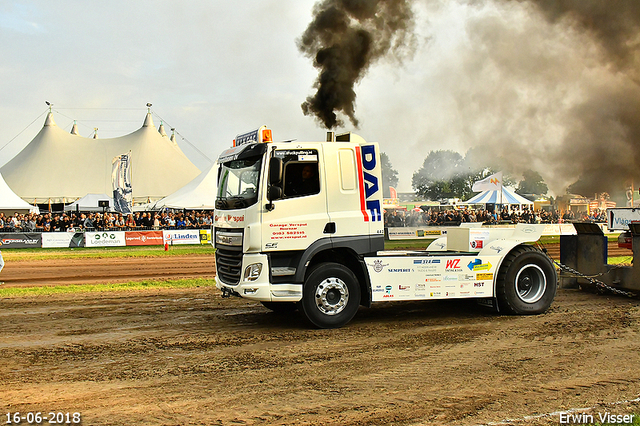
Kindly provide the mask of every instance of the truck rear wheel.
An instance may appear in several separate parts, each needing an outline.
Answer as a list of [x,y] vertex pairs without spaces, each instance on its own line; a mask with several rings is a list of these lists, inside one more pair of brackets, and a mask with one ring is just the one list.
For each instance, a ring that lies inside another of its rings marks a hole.
[[300,302],[300,310],[313,325],[319,328],[335,328],[343,326],[354,317],[360,304],[361,293],[359,283],[353,272],[343,265],[337,263],[329,262],[316,265],[309,273],[304,283],[302,300]]
[[501,309],[511,314],[524,315],[539,314],[547,310],[555,298],[557,286],[557,275],[554,265],[546,255],[534,247],[526,245],[517,247],[508,254],[500,267],[496,287],[496,295]]

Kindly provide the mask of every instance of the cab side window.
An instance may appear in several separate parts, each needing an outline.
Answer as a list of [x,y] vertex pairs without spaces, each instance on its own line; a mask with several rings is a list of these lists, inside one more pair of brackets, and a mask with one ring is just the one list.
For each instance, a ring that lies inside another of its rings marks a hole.
[[318,162],[312,161],[313,162],[306,161],[302,162],[292,161],[284,164],[284,186],[283,190],[285,197],[297,197],[310,195],[319,193],[320,189]]

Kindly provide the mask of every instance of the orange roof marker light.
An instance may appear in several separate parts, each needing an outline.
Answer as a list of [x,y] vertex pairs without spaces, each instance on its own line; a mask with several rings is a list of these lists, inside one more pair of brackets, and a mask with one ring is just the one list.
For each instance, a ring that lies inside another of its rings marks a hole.
[[233,142],[233,147],[254,143],[265,143],[273,141],[272,135],[272,131],[265,126],[261,126],[261,127],[255,130],[245,133],[237,135]]

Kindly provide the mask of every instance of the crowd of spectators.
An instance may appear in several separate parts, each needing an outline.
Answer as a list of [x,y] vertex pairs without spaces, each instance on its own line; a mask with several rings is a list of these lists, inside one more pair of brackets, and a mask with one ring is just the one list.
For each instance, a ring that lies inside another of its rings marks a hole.
[[17,213],[8,216],[0,211],[0,232],[57,232],[119,230],[150,230],[173,229],[191,229],[210,228],[213,218],[213,211],[180,211],[174,212],[168,211],[166,212],[136,212],[126,215],[120,213],[104,212],[85,212],[46,213],[40,214],[31,213],[23,214]]
[[427,210],[417,209],[406,211],[397,209],[385,211],[385,227],[403,227],[440,226],[456,226],[463,222],[481,222],[488,225],[526,223],[566,223],[578,221],[606,222],[606,212],[602,210],[597,210],[588,215],[586,212],[576,213],[570,210],[564,211],[538,209],[510,210],[506,208],[491,212],[486,210],[458,209],[441,210],[432,208]]
[[[213,211],[168,211],[164,212],[137,212],[126,215],[120,213],[106,212],[102,213],[78,212],[27,214],[16,213],[8,216],[0,212],[0,232],[50,232],[120,230],[202,229],[211,227],[213,219]],[[432,209],[416,211],[392,210],[384,211],[385,227],[408,227],[458,225],[463,222],[482,222],[486,224],[525,223],[564,223],[578,221],[606,222],[605,210],[597,210],[589,215],[585,212],[577,214],[570,210],[562,212],[555,210],[510,210],[505,208],[500,211],[474,210],[466,208],[445,210]]]

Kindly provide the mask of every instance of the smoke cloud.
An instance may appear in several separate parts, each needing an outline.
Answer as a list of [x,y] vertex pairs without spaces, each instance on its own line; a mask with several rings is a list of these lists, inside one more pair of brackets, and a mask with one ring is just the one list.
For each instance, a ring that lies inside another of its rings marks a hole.
[[314,18],[298,41],[298,49],[313,60],[315,67],[319,69],[319,76],[314,86],[317,90],[315,95],[308,97],[302,105],[304,115],[312,115],[328,129],[344,125],[336,112],[344,113],[356,128],[359,124],[355,111],[356,94],[353,86],[362,79],[370,65],[383,56],[391,56],[399,60],[412,52],[414,44],[411,32],[414,22],[409,0],[326,0],[316,4],[314,8]]
[[[540,91],[536,94],[556,101],[560,107],[549,108],[562,116],[559,132],[561,136],[552,144],[545,147],[545,141],[526,146],[517,141],[500,140],[501,145],[492,145],[490,151],[512,169],[515,164],[520,168],[531,162],[546,163],[547,176],[556,187],[559,181],[576,193],[591,196],[595,193],[606,192],[619,194],[634,181],[637,188],[640,183],[640,88],[639,84],[640,2],[633,0],[606,2],[595,0],[516,0],[534,15],[539,12],[559,33],[557,41],[570,43],[577,40],[581,43],[573,46],[574,52],[582,51],[586,56],[598,59],[592,63],[576,57],[571,61],[571,54],[564,59],[568,62],[553,62],[558,70],[591,84],[574,89],[575,98],[571,98],[570,82],[553,73],[545,62],[554,56],[553,47],[548,51],[540,50],[534,45],[523,45],[530,59],[526,61],[531,67],[531,74],[522,77],[529,82],[547,73],[548,83],[565,84],[559,87],[539,81],[533,85]],[[544,99],[533,104],[529,99],[517,111],[526,116],[526,107],[534,107],[529,110],[530,118],[521,120],[522,124],[531,124],[536,117],[544,117]],[[504,70],[513,69],[512,58],[504,57],[504,45],[495,44],[489,57]],[[540,134],[540,139],[553,139],[554,129],[542,121],[538,123],[547,133]],[[475,32],[486,41],[493,29],[477,27]],[[584,74],[592,74],[590,78],[584,78]],[[579,71],[568,69],[579,66]],[[504,115],[514,117],[513,112]]]
[[560,157],[579,166],[579,179],[570,188],[575,192],[588,195],[598,192],[619,192],[634,181],[637,188],[640,183],[639,161],[640,157],[640,88],[639,83],[640,3],[634,0],[625,0],[612,2],[593,0],[530,0],[551,23],[581,32],[587,37],[592,37],[602,49],[604,65],[617,74],[608,85],[591,90],[589,98],[570,109],[573,126],[569,128],[554,163],[558,166]]
[[[623,202],[625,189],[633,182],[636,189],[640,186],[640,48],[640,3],[634,0],[607,2],[584,0],[496,0],[492,2],[458,2],[455,8],[465,13],[462,40],[447,52],[444,40],[435,41],[431,47],[435,73],[427,78],[440,83],[425,96],[441,96],[436,100],[444,106],[435,112],[448,126],[425,123],[424,141],[439,140],[445,143],[456,143],[465,149],[476,148],[479,168],[495,164],[518,180],[524,171],[530,169],[539,171],[554,194],[563,195],[569,187],[572,192],[592,197],[595,193],[608,192],[619,202]],[[443,15],[437,8],[450,8],[442,3],[430,9],[432,21]]]

